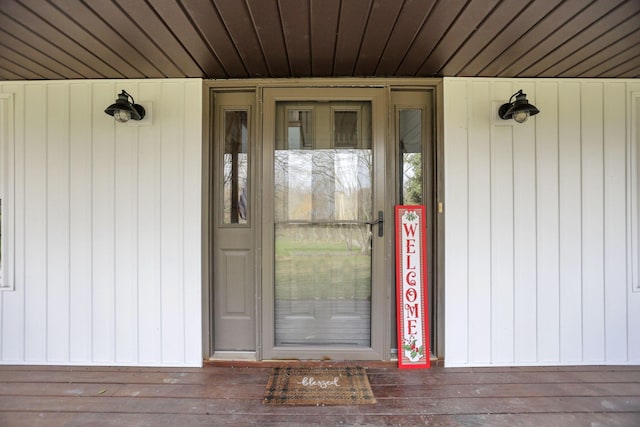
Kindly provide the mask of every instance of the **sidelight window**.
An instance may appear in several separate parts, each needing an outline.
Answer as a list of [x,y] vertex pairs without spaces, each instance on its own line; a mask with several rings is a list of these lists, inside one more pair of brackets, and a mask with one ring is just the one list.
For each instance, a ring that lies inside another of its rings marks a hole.
[[224,173],[223,184],[223,203],[224,209],[223,224],[247,224],[250,210],[249,201],[248,175],[249,159],[248,154],[249,150],[248,111],[226,111],[224,115],[224,142],[223,169]]
[[400,186],[401,204],[406,205],[419,205],[423,203],[423,187],[422,172],[423,168],[422,149],[422,110],[418,109],[400,109],[398,118],[400,153]]

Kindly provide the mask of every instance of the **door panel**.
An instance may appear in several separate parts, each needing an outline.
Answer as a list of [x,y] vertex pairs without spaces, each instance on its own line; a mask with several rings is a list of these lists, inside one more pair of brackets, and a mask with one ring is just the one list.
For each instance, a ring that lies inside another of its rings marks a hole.
[[384,238],[369,232],[374,213],[384,209],[384,178],[376,180],[377,175],[384,175],[384,124],[385,99],[380,89],[264,89],[264,115],[263,180],[264,184],[262,282],[263,302],[262,333],[264,358],[330,358],[381,359],[383,354],[385,308],[384,299]]
[[276,345],[306,344],[311,345],[330,344],[368,347],[370,343],[371,283],[371,243],[368,223],[371,219],[371,149],[363,149],[277,150],[274,156],[276,173],[274,196],[276,206],[285,205],[275,211],[275,291]]
[[372,173],[371,132],[371,102],[299,102],[282,101],[276,103],[276,148],[274,153],[275,325],[275,345],[280,346],[305,345],[326,345],[370,347],[371,291],[371,244],[367,222],[371,220]]
[[256,296],[255,228],[253,196],[251,176],[254,169],[252,158],[254,150],[253,116],[255,100],[255,92],[220,92],[214,94],[214,167],[212,172],[214,177],[213,222],[213,330],[213,356],[217,357],[226,352],[254,352],[256,348]]

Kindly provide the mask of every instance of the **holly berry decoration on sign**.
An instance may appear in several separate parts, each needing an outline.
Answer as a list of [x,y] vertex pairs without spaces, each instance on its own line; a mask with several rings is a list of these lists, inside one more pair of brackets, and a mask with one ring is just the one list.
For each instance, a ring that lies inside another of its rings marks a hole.
[[404,339],[402,348],[405,351],[405,355],[412,361],[416,361],[420,359],[424,354],[424,345],[418,345],[417,340],[415,336],[411,336],[407,339]]

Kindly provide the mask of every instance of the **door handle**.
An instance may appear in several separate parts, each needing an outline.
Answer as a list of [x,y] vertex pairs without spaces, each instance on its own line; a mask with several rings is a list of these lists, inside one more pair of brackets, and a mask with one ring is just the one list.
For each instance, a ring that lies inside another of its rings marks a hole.
[[382,210],[378,211],[378,219],[372,222],[365,222],[370,226],[370,230],[372,231],[373,225],[378,225],[378,236],[382,238],[384,231],[383,222],[384,224],[384,214]]

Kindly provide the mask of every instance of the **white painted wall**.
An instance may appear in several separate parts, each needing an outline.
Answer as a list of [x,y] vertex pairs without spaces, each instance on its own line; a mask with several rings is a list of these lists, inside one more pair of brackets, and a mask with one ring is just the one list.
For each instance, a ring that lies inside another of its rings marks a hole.
[[[629,273],[637,262],[630,255],[632,239],[629,195],[631,168],[630,148],[638,143],[635,130],[640,119],[630,110],[640,90],[639,80],[527,80],[445,78],[444,83],[445,189],[445,364],[449,366],[592,364],[640,364],[640,291]],[[522,125],[497,119],[497,108],[520,88],[542,112]]]
[[[637,197],[630,197],[637,162],[632,157],[639,138],[640,82],[633,80],[519,80],[447,78],[444,82],[445,191],[445,282],[445,361],[448,366],[571,364],[640,364],[640,288],[637,282]],[[0,94],[11,94],[14,142],[13,213],[13,290],[0,290],[0,364],[31,364],[198,366],[202,363],[201,254],[202,80],[1,82]],[[138,103],[151,106],[152,123],[143,127],[117,124],[102,111],[123,88],[132,94]],[[496,118],[497,107],[521,88],[542,113],[519,126]]]
[[[12,82],[0,82],[0,94],[13,94],[15,125],[15,195],[14,290],[0,292],[0,364],[22,364],[199,366],[202,362],[201,303],[201,218],[202,80],[156,80]],[[140,104],[151,109],[151,122],[145,125],[118,124],[103,111],[123,88]]]

